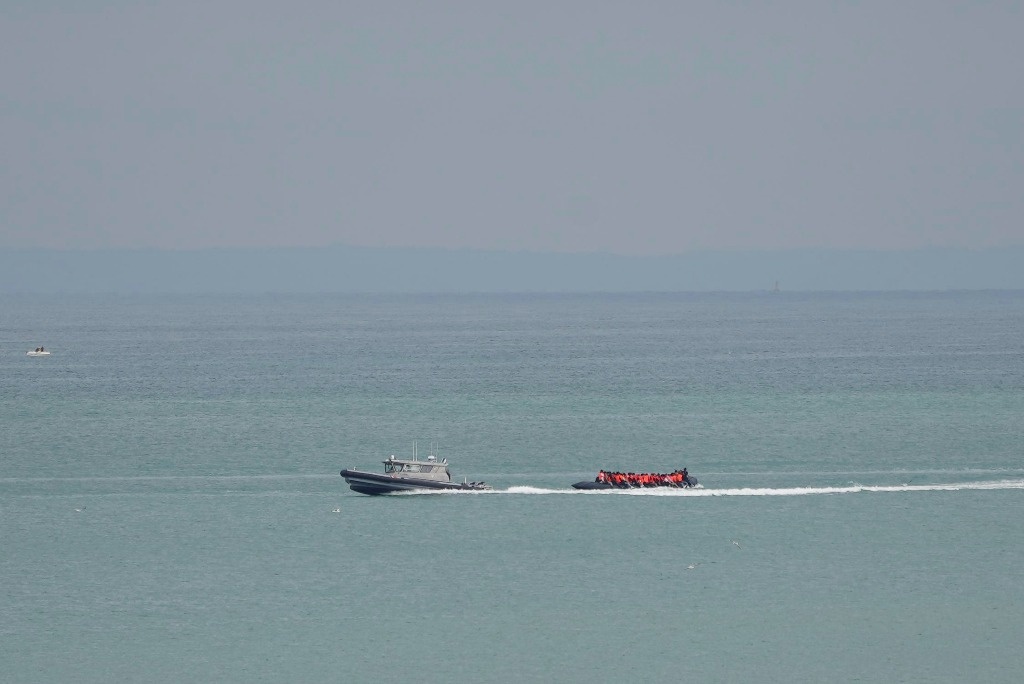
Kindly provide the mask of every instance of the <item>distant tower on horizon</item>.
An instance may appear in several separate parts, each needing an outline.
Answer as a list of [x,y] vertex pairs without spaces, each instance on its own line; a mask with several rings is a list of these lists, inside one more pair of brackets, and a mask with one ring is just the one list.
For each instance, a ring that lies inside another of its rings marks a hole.
[[780,291],[779,282],[777,279],[774,283],[774,287],[771,291],[774,293],[779,293]]

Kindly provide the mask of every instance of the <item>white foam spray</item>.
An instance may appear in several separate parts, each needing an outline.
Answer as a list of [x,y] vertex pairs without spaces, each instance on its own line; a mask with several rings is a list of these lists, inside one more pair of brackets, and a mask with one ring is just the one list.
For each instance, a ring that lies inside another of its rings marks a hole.
[[506,494],[527,494],[538,495],[565,494],[595,496],[713,497],[742,496],[802,496],[870,493],[929,492],[949,492],[973,490],[1003,490],[1024,489],[1024,480],[999,480],[999,481],[934,484],[874,485],[853,485],[838,487],[745,488],[727,488],[719,489],[704,487],[681,489],[668,487],[606,490],[553,489],[528,486],[514,486],[504,490],[495,490],[491,493]]

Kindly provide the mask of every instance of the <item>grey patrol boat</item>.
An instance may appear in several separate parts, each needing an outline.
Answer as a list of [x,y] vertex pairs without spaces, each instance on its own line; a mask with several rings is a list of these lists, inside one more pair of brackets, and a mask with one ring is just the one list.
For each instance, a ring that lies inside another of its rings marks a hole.
[[340,474],[355,492],[371,495],[406,492],[425,491],[485,491],[493,488],[483,482],[453,482],[448,467],[447,459],[438,460],[432,452],[424,462],[417,459],[415,444],[412,460],[397,458],[393,455],[383,461],[384,470],[382,474],[352,469],[341,470]]

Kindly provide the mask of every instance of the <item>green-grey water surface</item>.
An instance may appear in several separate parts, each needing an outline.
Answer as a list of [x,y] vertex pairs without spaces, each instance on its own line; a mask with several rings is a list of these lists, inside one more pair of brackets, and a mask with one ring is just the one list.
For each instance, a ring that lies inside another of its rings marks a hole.
[[[338,296],[3,296],[0,310],[0,679],[14,682],[205,681],[720,681],[1017,682],[1024,674],[1021,567],[1024,560],[1024,294],[986,293]],[[349,492],[337,472],[343,467],[377,468],[387,454],[409,454],[415,439],[421,456],[436,447],[458,478],[489,481],[495,491],[477,494],[368,497]],[[685,466],[701,480],[702,490],[582,493],[568,487],[604,468],[665,471]],[[40,343],[53,352],[47,359],[24,355]]]

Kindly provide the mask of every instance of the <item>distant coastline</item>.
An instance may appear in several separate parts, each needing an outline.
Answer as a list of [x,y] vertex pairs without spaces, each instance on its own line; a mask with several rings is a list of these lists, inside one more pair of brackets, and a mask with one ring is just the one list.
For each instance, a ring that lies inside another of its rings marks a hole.
[[645,292],[728,292],[773,291],[777,283],[780,292],[821,291],[883,291],[1024,290],[1024,247],[975,250],[935,249],[892,251],[803,249],[774,251],[706,251],[664,256],[626,256],[598,253],[548,253],[410,248],[366,248],[341,245],[321,248],[215,249],[180,251],[148,249],[72,250],[0,249],[0,293],[252,293],[265,292],[298,293],[326,292],[355,293]]

